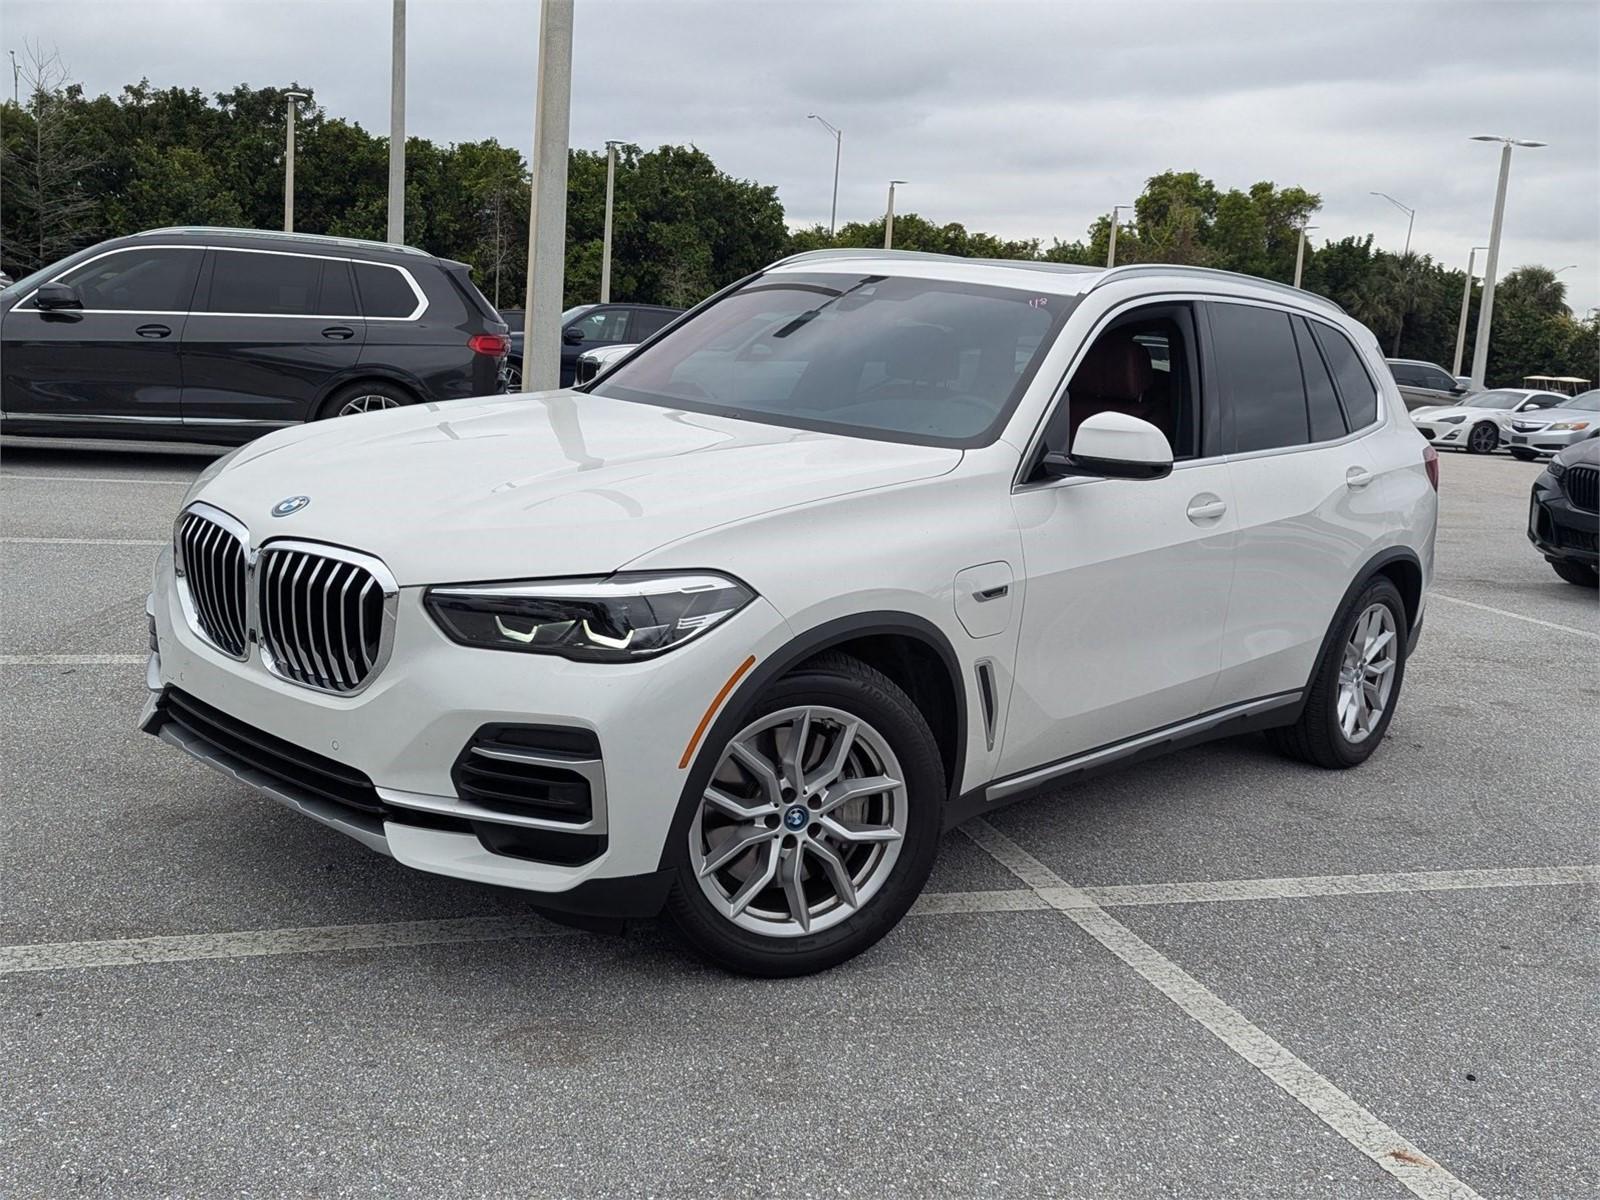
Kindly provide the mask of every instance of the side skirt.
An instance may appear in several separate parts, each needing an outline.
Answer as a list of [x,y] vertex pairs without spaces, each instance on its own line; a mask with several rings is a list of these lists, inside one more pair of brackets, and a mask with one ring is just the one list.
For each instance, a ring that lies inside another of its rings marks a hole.
[[1295,690],[1240,703],[1113,743],[983,785],[960,796],[947,806],[945,824],[947,830],[965,821],[1040,794],[1070,780],[1088,779],[1141,761],[1218,739],[1293,724],[1303,707],[1303,691]]

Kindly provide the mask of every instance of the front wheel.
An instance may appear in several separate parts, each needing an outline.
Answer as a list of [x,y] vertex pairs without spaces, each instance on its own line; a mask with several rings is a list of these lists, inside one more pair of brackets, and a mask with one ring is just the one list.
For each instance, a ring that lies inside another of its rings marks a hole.
[[1570,584],[1590,588],[1600,587],[1600,574],[1594,566],[1568,560],[1549,560],[1552,568],[1559,577]]
[[1372,754],[1385,734],[1399,698],[1404,673],[1407,620],[1403,599],[1392,581],[1382,575],[1370,581],[1336,619],[1335,631],[1318,665],[1299,720],[1292,726],[1270,731],[1269,736],[1275,746],[1287,755],[1331,770],[1357,766]]
[[1475,425],[1470,432],[1467,444],[1468,452],[1475,454],[1490,454],[1499,446],[1499,434],[1497,429],[1494,425],[1485,422]]
[[716,965],[745,974],[769,977],[797,976],[827,969],[867,949],[896,925],[919,895],[932,867],[942,827],[945,775],[933,735],[918,708],[892,680],[851,656],[829,652],[767,687],[744,724],[725,744],[702,751],[717,756],[712,773],[694,805],[678,855],[678,874],[667,908],[672,920],[691,947]]

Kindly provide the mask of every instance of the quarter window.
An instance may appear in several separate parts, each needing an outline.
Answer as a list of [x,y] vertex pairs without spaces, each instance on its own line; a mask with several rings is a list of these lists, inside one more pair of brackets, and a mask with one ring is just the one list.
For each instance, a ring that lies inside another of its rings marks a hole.
[[1309,434],[1305,388],[1289,314],[1275,309],[1235,304],[1211,304],[1210,312],[1214,346],[1224,394],[1232,415],[1234,452],[1241,452],[1306,445]]
[[1297,317],[1292,320],[1305,384],[1312,442],[1331,440],[1344,436],[1348,431],[1331,376],[1320,353],[1312,339],[1305,320]]
[[188,311],[202,257],[201,249],[164,248],[120,252],[95,260],[61,281],[76,288],[84,310],[168,313]]
[[353,264],[364,316],[379,318],[407,318],[417,309],[418,301],[404,275],[397,269],[381,264],[357,262]]
[[1352,344],[1341,332],[1319,321],[1312,321],[1311,325],[1315,338],[1332,373],[1352,429],[1358,430],[1374,423],[1378,416],[1378,400],[1376,387]]
[[206,311],[218,314],[301,316],[316,314],[318,292],[325,259],[306,256],[219,250],[215,253]]

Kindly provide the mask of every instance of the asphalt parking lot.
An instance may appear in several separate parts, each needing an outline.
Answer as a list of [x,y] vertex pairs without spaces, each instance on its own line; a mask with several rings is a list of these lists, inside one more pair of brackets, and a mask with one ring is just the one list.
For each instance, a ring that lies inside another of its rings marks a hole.
[[1438,571],[1423,638],[1386,743],[1363,769],[1338,775],[1285,763],[1252,737],[1173,756],[1016,807],[949,835],[925,901],[885,943],[829,975],[785,983],[734,979],[694,963],[656,927],[612,937],[573,932],[530,916],[520,895],[410,872],[229,782],[133,729],[144,694],[144,600],[151,563],[202,455],[6,445],[0,459],[0,673],[5,681],[0,985],[4,991],[5,1192],[16,1195],[1067,1195],[1089,1197],[1585,1197],[1597,1192],[1596,740],[1600,617],[1595,595],[1556,579],[1523,534],[1533,464],[1445,455]]

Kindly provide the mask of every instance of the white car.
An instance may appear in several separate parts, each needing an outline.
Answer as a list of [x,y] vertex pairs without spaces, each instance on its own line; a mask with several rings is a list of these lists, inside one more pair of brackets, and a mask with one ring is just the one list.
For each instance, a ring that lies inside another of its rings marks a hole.
[[579,355],[576,361],[574,379],[575,385],[591,382],[611,366],[618,362],[637,348],[637,343],[624,343],[595,348]]
[[1436,446],[1466,449],[1469,453],[1488,454],[1510,442],[1509,420],[1521,414],[1529,414],[1558,404],[1568,398],[1557,393],[1527,389],[1505,388],[1476,393],[1452,405],[1412,409],[1411,418],[1418,430]]
[[1286,752],[1330,769],[1359,765],[1384,738],[1421,623],[1434,560],[1437,456],[1411,426],[1373,334],[1315,295],[1246,277],[1183,267],[1086,268],[869,251],[830,251],[789,258],[716,296],[588,389],[428,404],[273,433],[212,464],[187,496],[153,582],[146,729],[276,799],[422,871],[524,889],[540,908],[596,922],[666,913],[713,962],[761,976],[814,972],[857,954],[892,928],[920,893],[945,827],[1108,767],[1215,737],[1267,729]]
[[1502,420],[1502,428],[1510,454],[1524,461],[1531,461],[1540,456],[1552,456],[1572,445],[1600,436],[1600,389],[1592,389],[1571,397],[1563,397],[1559,403],[1542,411],[1511,416]]

